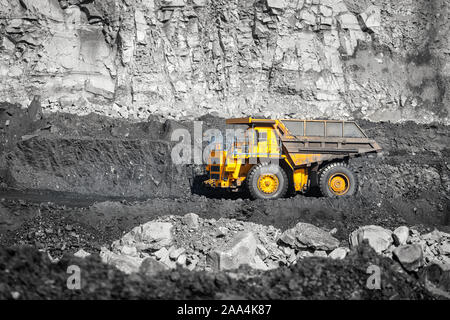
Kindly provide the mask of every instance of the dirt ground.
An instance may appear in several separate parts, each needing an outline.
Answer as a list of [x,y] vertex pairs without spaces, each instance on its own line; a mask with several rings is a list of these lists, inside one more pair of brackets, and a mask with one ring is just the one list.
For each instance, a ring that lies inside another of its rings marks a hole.
[[[260,299],[277,298],[288,299],[339,298],[372,299],[405,298],[418,299],[435,298],[423,286],[423,276],[400,273],[388,260],[384,260],[368,249],[361,249],[342,262],[314,258],[294,267],[262,273],[247,270],[236,277],[224,274],[191,273],[184,270],[169,271],[157,278],[147,278],[142,275],[127,276],[101,263],[95,256],[85,261],[77,260],[88,273],[85,290],[80,293],[67,291],[60,283],[67,278],[66,267],[74,258],[69,255],[81,249],[95,253],[136,226],[163,215],[183,215],[191,211],[205,218],[233,218],[277,227],[284,230],[300,222],[308,222],[327,230],[337,229],[336,237],[346,244],[349,233],[362,225],[378,225],[391,229],[402,225],[413,226],[420,230],[450,230],[449,129],[441,125],[420,125],[409,122],[402,124],[358,122],[383,148],[383,155],[377,158],[358,158],[351,163],[360,180],[360,190],[357,196],[341,199],[324,199],[313,190],[307,194],[274,201],[253,201],[238,193],[214,193],[202,187],[202,166],[176,166],[171,163],[170,150],[174,143],[169,140],[173,129],[181,127],[193,131],[193,122],[177,122],[154,118],[146,122],[136,123],[93,115],[81,117],[67,114],[53,114],[31,121],[24,110],[8,104],[0,104],[0,270],[10,270],[1,274],[0,297],[9,299],[14,291],[20,292],[23,298],[217,298],[237,297]],[[383,265],[389,285],[386,290],[375,292],[367,290],[363,283],[369,261]],[[200,118],[204,128],[223,128],[223,119],[208,116]],[[65,257],[55,265],[38,250],[49,252],[51,257]],[[434,279],[439,283],[441,276],[433,272]]]

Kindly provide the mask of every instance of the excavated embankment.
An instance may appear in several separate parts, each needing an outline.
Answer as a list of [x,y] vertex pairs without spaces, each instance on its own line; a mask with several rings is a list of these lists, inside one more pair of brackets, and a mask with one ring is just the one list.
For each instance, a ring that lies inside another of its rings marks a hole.
[[[273,201],[253,201],[240,194],[216,193],[201,187],[203,169],[198,166],[172,166],[170,152],[174,143],[169,140],[174,128],[186,128],[192,133],[193,122],[161,121],[157,118],[138,123],[92,115],[82,117],[65,114],[46,115],[37,120],[30,120],[28,111],[3,103],[0,116],[10,121],[1,128],[0,183],[0,242],[1,246],[30,245],[36,249],[1,249],[2,268],[13,271],[4,275],[1,297],[10,297],[12,292],[31,292],[21,297],[43,297],[86,298],[99,296],[117,298],[134,297],[157,298],[218,298],[229,297],[258,298],[383,298],[394,297],[427,298],[429,293],[415,280],[393,270],[386,272],[394,284],[394,291],[372,292],[364,289],[362,281],[367,279],[366,264],[360,260],[366,253],[357,253],[343,262],[307,258],[301,265],[270,271],[249,280],[241,280],[222,274],[191,273],[185,270],[166,271],[160,278],[146,277],[130,278],[110,269],[93,258],[80,263],[88,269],[91,288],[80,293],[69,292],[58,285],[65,276],[64,262],[53,264],[33,250],[39,249],[50,253],[50,257],[59,257],[83,249],[95,253],[133,228],[161,216],[178,215],[194,212],[204,219],[235,218],[285,230],[301,222],[308,222],[327,230],[336,229],[335,237],[345,244],[350,232],[364,225],[379,225],[392,230],[402,225],[415,226],[417,230],[430,231],[435,227],[448,232],[449,216],[449,136],[448,127],[440,125],[396,124],[360,122],[366,132],[383,146],[384,152],[381,157],[355,159],[352,164],[360,179],[360,193],[355,197],[340,199],[321,198],[313,189],[309,194]],[[32,264],[36,264],[36,271],[29,275],[29,287],[20,287],[15,280]],[[204,128],[223,128],[223,119],[208,116],[201,118]],[[430,270],[435,282],[444,281],[441,271]],[[43,289],[41,281],[55,281],[50,290]],[[48,279],[36,279],[41,272],[49,274]],[[225,284],[217,287],[217,279],[222,279]],[[145,288],[160,287],[152,293]],[[25,270],[15,264],[23,262]],[[132,286],[133,290],[116,289]]]
[[[100,200],[135,199],[150,199],[157,204],[162,199],[180,199],[182,206],[170,202],[166,205],[155,205],[149,212],[175,214],[178,208],[213,215],[234,215],[247,218],[256,216],[258,221],[284,227],[299,217],[311,217],[327,224],[330,217],[345,224],[354,220],[374,220],[386,224],[399,220],[413,224],[446,225],[449,221],[448,215],[450,182],[449,175],[449,128],[441,125],[420,125],[412,123],[397,124],[360,122],[369,135],[380,143],[384,150],[383,155],[377,158],[358,158],[351,163],[358,175],[360,183],[359,196],[340,200],[317,197],[315,189],[305,196],[268,202],[247,200],[243,194],[233,194],[208,190],[202,187],[202,166],[180,166],[172,164],[171,151],[176,142],[171,142],[171,134],[175,128],[185,128],[193,133],[193,122],[160,121],[156,118],[146,122],[136,123],[93,115],[80,117],[66,114],[53,114],[36,121],[27,121],[27,112],[12,105],[4,105],[3,115],[8,116],[9,126],[2,128],[3,147],[0,159],[0,182],[4,188],[3,193],[8,196],[6,189],[33,190],[50,190],[49,195],[45,200],[58,202],[60,192],[72,193],[70,205],[81,205],[85,196]],[[223,119],[208,116],[201,118],[204,130],[211,128],[223,128]],[[242,203],[225,199],[245,198]],[[207,198],[195,198],[196,194]]]

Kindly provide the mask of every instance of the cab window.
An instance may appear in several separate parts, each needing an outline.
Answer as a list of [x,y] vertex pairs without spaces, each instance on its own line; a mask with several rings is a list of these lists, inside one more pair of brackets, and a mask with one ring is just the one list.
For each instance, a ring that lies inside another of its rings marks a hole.
[[268,141],[267,132],[263,131],[259,131],[258,134],[258,143],[265,142],[267,142]]

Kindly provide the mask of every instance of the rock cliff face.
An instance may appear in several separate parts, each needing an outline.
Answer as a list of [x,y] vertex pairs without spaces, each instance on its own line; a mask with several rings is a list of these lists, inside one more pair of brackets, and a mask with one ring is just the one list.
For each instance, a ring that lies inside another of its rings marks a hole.
[[28,105],[35,95],[41,95],[43,111],[61,111],[81,114],[93,112],[116,117],[146,119],[151,113],[176,118],[193,118],[213,111],[222,116],[261,115],[279,117],[301,117],[364,118],[372,120],[407,120],[449,123],[450,89],[450,2],[445,0],[148,0],[0,0],[0,100]]

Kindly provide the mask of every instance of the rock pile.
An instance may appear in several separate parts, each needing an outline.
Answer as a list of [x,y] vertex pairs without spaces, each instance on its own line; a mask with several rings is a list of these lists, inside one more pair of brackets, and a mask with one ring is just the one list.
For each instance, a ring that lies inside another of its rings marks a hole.
[[438,231],[438,230],[422,235],[417,231],[404,226],[398,228],[392,232],[379,226],[365,226],[356,230],[350,235],[349,240],[351,246],[355,247],[359,245],[364,241],[368,241],[369,245],[378,253],[398,261],[406,271],[416,271],[421,267],[436,264],[440,265],[443,270],[450,270],[450,234]]
[[239,221],[232,219],[201,219],[196,214],[190,213],[182,217],[174,216],[166,216],[137,227],[112,244],[111,249],[103,248],[100,254],[104,262],[114,265],[126,273],[131,273],[141,271],[152,275],[157,270],[174,268],[178,266],[193,270],[205,270],[212,271],[236,269],[243,265],[248,265],[254,269],[265,270],[273,269],[280,266],[293,264],[300,259],[314,256],[321,257],[344,258],[349,249],[339,247],[339,241],[329,233],[310,224],[300,223],[293,228],[284,232],[272,226],[264,226],[252,223]]
[[[305,258],[315,257],[335,259],[345,259],[351,248],[344,246],[329,232],[307,223],[298,223],[295,227],[284,232],[272,226],[266,226],[229,219],[202,219],[192,212],[184,216],[166,216],[136,227],[121,238],[113,243],[110,249],[102,248],[100,255],[103,262],[113,265],[127,274],[139,272],[149,275],[153,275],[161,271],[179,267],[199,271],[213,271],[234,270],[244,265],[260,270],[269,270],[298,263]],[[422,267],[437,263],[444,270],[450,270],[450,235],[436,230],[430,233],[421,235],[416,231],[403,226],[391,231],[378,226],[364,226],[354,231],[349,237],[350,247],[358,247],[365,241],[379,254],[397,261],[408,272],[418,271]]]

